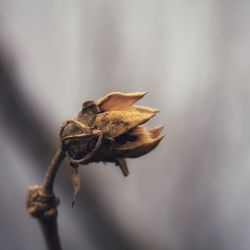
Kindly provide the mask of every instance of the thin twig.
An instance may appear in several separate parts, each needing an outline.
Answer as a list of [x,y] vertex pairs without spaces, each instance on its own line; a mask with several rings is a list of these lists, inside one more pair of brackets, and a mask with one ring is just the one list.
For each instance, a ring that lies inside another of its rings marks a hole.
[[32,186],[28,188],[27,203],[27,212],[38,220],[40,226],[44,236],[48,250],[62,250],[59,236],[57,222],[57,214],[58,216],[57,207],[59,204],[59,199],[54,195],[53,188],[55,178],[59,167],[65,157],[65,153],[61,145],[60,145],[57,150],[54,157],[51,161],[46,173],[42,186]]
[[43,233],[47,247],[48,250],[60,250],[62,249],[61,245],[58,231],[57,218],[57,213],[56,215],[48,219],[43,218],[38,220],[40,225],[40,227]]
[[51,161],[51,162],[47,170],[43,183],[42,188],[42,192],[45,194],[53,194],[53,186],[56,175],[59,167],[65,157],[65,153],[61,145],[59,145],[55,154],[55,155]]

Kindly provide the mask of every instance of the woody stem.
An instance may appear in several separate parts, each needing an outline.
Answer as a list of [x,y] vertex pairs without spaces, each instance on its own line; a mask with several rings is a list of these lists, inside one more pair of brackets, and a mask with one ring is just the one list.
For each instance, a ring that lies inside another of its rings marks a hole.
[[47,250],[62,250],[58,231],[57,218],[58,213],[57,208],[59,204],[59,200],[54,194],[53,188],[56,175],[60,165],[65,157],[65,152],[60,144],[53,158],[50,163],[44,178],[43,184],[40,186],[32,186],[28,188],[27,197],[27,212],[38,220],[41,229],[47,246]]
[[53,158],[50,163],[45,176],[44,179],[42,186],[42,192],[45,194],[53,194],[53,190],[54,182],[56,175],[60,165],[64,159],[65,157],[65,153],[61,145],[59,145],[55,154]]

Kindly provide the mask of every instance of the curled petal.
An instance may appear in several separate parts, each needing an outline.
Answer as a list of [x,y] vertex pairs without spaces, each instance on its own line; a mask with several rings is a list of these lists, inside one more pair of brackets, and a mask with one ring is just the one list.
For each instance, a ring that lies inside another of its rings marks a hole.
[[133,140],[128,140],[124,143],[118,144],[114,147],[115,155],[121,157],[126,157],[133,158],[141,156],[149,152],[155,148],[160,142],[163,138],[164,137],[159,135],[161,131],[162,127],[161,128],[160,126],[150,130],[146,130],[145,128],[141,127],[140,127],[135,128],[126,135],[123,135],[129,137],[133,138]]
[[123,93],[121,93],[123,92],[113,92],[97,100],[96,103],[98,106],[101,112],[109,111],[113,110],[124,110],[126,109],[133,104],[143,97],[146,93],[146,92]]
[[95,123],[98,129],[102,130],[106,137],[113,139],[125,133],[131,129],[135,127],[144,123],[150,119],[156,114],[152,113],[130,112],[128,111],[109,111],[111,112],[107,112],[101,113],[96,116]]

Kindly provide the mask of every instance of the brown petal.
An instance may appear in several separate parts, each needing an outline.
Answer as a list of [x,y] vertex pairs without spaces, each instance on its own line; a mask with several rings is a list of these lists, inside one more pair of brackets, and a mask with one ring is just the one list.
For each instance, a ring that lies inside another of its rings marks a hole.
[[133,128],[144,123],[150,119],[156,114],[152,113],[131,112],[125,111],[109,111],[111,112],[106,112],[98,114],[96,117],[95,123],[98,129],[102,130],[102,131],[107,137],[111,138],[115,138],[123,134]]
[[143,97],[146,93],[147,92],[141,92],[127,93],[117,92],[113,92],[97,100],[96,103],[98,105],[101,112],[109,111],[114,110],[123,110],[127,108],[136,102]]
[[129,132],[128,135],[136,137],[136,140],[128,141],[123,144],[117,144],[114,148],[115,155],[118,157],[124,157],[133,158],[141,156],[149,152],[155,148],[160,142],[163,138],[163,136],[159,136],[162,126],[161,128],[160,126],[155,128],[148,131],[144,128],[142,127],[138,127]]

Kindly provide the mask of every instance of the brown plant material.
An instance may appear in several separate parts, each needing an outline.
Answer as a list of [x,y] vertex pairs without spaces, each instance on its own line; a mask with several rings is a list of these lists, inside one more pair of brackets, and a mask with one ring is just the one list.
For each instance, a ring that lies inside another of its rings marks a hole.
[[42,191],[42,186],[32,186],[28,187],[27,198],[27,213],[38,219],[39,224],[44,236],[47,247],[47,249],[52,250],[61,250],[61,246],[58,232],[57,217],[58,212],[57,211],[57,207],[59,204],[59,199],[53,194],[46,195]]
[[62,250],[61,245],[59,237],[57,221],[57,217],[58,213],[57,208],[60,202],[59,198],[56,197],[53,191],[53,186],[57,171],[59,167],[65,156],[65,154],[60,144],[53,158],[50,163],[42,185],[40,186],[37,185],[28,187],[27,194],[26,207],[28,215],[29,214],[38,220],[39,224],[44,236],[46,244],[48,250]]
[[46,240],[48,249],[53,250],[61,249],[57,226],[57,207],[59,203],[59,199],[54,195],[53,188],[55,178],[60,165],[66,155],[70,159],[72,170],[71,180],[74,190],[74,197],[72,203],[72,207],[80,190],[80,176],[78,170],[79,165],[85,165],[92,162],[112,162],[119,166],[124,176],[129,176],[129,171],[127,165],[126,158],[134,158],[139,157],[151,151],[159,144],[163,137],[160,134],[163,126],[158,126],[149,130],[142,126],[146,122],[156,115],[159,111],[151,108],[133,105],[146,94],[145,92],[129,93],[113,92],[95,101],[87,101],[83,103],[82,109],[74,119],[66,121],[63,125],[60,131],[60,144],[56,153],[49,166],[42,185],[29,187],[27,197],[27,212],[31,215],[38,219]]
[[133,104],[143,97],[147,93],[143,92],[125,94],[118,92],[113,92],[95,101],[88,101],[83,103],[83,108],[75,119],[67,121],[62,128],[60,134],[63,145],[67,155],[73,164],[87,164],[91,162],[112,162],[120,167],[125,177],[129,174],[125,158],[133,158],[141,156],[149,152],[155,148],[163,138],[160,134],[163,126],[159,126],[149,130],[140,126],[149,120],[158,113],[158,110],[134,105]]

